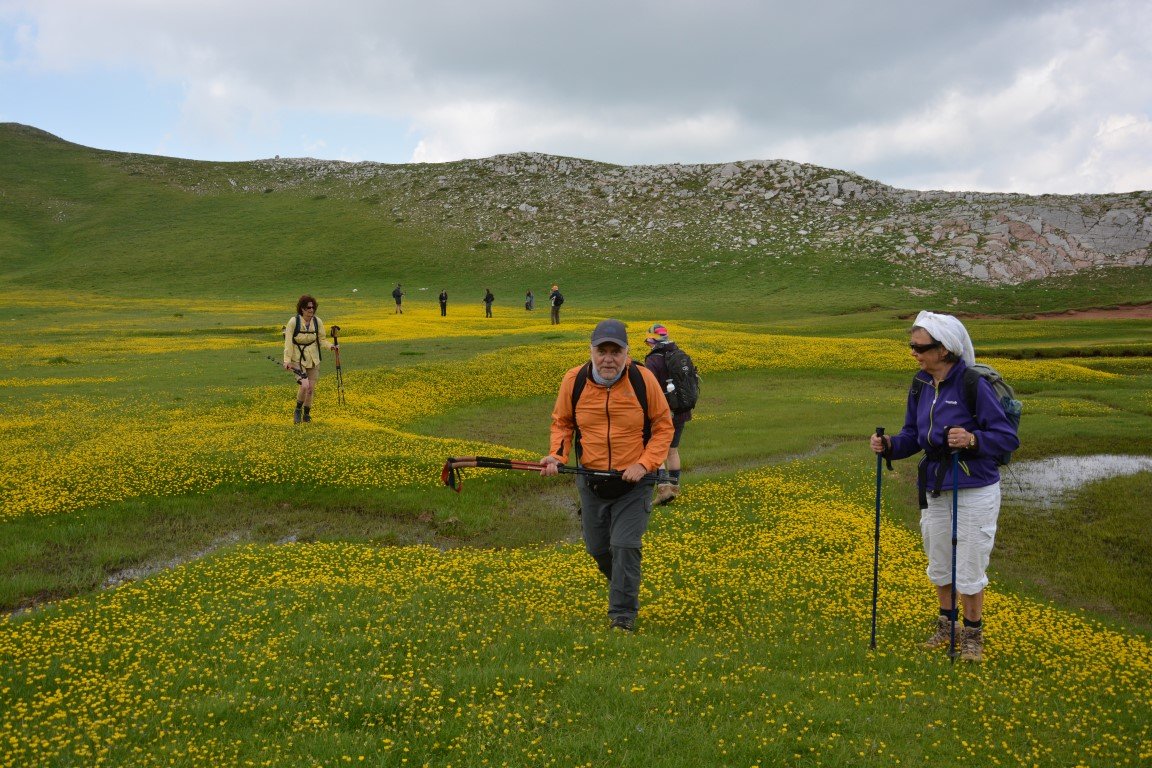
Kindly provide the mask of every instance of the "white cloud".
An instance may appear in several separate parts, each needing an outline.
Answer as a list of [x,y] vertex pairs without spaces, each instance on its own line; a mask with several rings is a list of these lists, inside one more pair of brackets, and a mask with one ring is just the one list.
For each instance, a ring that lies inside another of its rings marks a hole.
[[652,148],[678,147],[663,162],[691,162],[690,155],[715,151],[716,146],[729,143],[743,130],[733,114],[707,114],[660,119],[648,115],[632,116],[619,109],[617,114],[577,114],[559,105],[544,109],[513,101],[493,101],[481,103],[464,102],[431,108],[418,114],[415,120],[416,129],[422,136],[413,157],[416,162],[441,162],[455,159],[521,151],[541,151],[619,163],[635,162],[634,158],[651,153]]
[[[213,159],[258,147],[258,157],[292,149],[339,147],[353,159],[439,161],[517,151],[539,151],[620,163],[705,162],[781,157],[851,170],[897,185],[1039,192],[1109,191],[1115,184],[1152,188],[1152,164],[1142,157],[1152,112],[1152,5],[1143,0],[972,0],[963,7],[899,0],[817,0],[802,5],[781,0],[661,0],[561,2],[557,0],[331,0],[322,7],[303,0],[101,0],[0,0],[0,17],[13,27],[2,71],[134,71],[179,88],[179,123],[163,128],[171,142]],[[341,118],[357,116],[394,126],[388,141],[355,140],[340,133]],[[386,155],[404,143],[412,155]]]

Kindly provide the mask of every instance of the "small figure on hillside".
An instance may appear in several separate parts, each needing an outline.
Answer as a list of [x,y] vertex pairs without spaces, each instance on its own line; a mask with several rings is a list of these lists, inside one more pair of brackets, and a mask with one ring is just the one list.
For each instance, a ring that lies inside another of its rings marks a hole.
[[649,327],[646,342],[650,349],[643,363],[662,384],[673,415],[674,434],[666,462],[666,476],[658,478],[656,503],[660,505],[671,503],[680,495],[680,481],[682,469],[679,447],[685,424],[691,419],[698,395],[698,378],[695,367],[690,357],[669,337],[667,328],[663,324],[655,323]]
[[560,324],[560,307],[564,302],[564,298],[557,285],[553,284],[551,289],[549,300],[551,311],[551,324]]
[[284,369],[297,374],[299,385],[293,423],[311,422],[311,407],[319,373],[322,346],[329,349],[337,349],[336,345],[324,338],[322,321],[315,315],[318,303],[311,295],[302,295],[296,304],[296,314],[285,324],[283,362]]
[[532,292],[530,289],[526,292],[525,301],[525,308],[528,312],[534,310],[534,297]]
[[[923,543],[928,559],[927,575],[937,594],[939,609],[932,636],[923,644],[929,650],[952,646],[958,614],[957,599],[963,605],[963,625],[959,633],[961,659],[981,662],[984,645],[982,610],[988,578],[986,572],[994,542],[1001,499],[999,467],[995,457],[1014,451],[1020,445],[1017,433],[988,381],[976,375],[973,403],[967,396],[975,360],[973,343],[963,324],[954,316],[923,311],[918,316],[910,332],[910,351],[920,368],[909,391],[904,426],[898,434],[870,436],[870,449],[888,459],[902,459],[924,451],[918,475]],[[956,506],[955,536],[953,525],[953,502]],[[955,487],[954,495],[941,490]]]
[[392,296],[395,302],[395,314],[403,314],[402,305],[402,298],[404,294],[401,287],[401,284],[398,283],[392,292]]
[[[586,549],[608,581],[609,628],[634,632],[638,612],[641,575],[641,543],[652,509],[654,472],[665,459],[674,433],[670,411],[660,384],[650,371],[629,358],[626,328],[621,321],[610,319],[599,322],[591,336],[590,360],[568,371],[563,377],[552,413],[549,454],[542,459],[541,476],[558,475],[558,466],[567,463],[570,451],[580,468],[621,471],[621,475],[603,478],[579,475],[576,482],[581,506],[581,526]],[[631,392],[622,396],[621,387]]]
[[446,289],[442,289],[439,295],[439,299],[440,313],[442,317],[446,315],[446,311],[448,296]]
[[486,292],[483,300],[485,307],[485,317],[492,318],[492,304],[494,300],[494,296],[491,291],[492,290],[486,288]]

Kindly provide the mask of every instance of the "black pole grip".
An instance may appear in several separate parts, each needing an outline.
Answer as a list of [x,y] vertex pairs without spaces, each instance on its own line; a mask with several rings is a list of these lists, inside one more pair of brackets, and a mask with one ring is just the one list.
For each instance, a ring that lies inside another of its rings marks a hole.
[[[885,434],[885,428],[879,425],[876,429],[876,436],[880,437],[883,443],[882,439]],[[889,471],[893,470],[891,459],[885,457],[885,465]],[[883,453],[879,455],[883,457]]]

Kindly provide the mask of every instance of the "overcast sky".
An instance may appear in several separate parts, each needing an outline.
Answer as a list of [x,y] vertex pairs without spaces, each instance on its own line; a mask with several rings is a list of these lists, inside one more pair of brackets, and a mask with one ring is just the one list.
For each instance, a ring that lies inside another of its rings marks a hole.
[[970,0],[960,3],[909,0],[324,0],[0,0],[0,121],[33,125],[73,142],[99,148],[210,160],[247,160],[279,155],[394,163],[444,161],[531,150],[622,164],[703,163],[782,158],[851,171],[901,188],[1039,193],[1118,192],[1152,189],[1152,0]]

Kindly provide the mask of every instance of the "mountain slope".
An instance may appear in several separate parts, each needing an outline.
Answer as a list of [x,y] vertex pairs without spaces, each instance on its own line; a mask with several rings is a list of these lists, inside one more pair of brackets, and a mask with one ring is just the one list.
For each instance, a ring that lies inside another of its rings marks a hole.
[[706,165],[620,166],[538,154],[518,154],[440,164],[392,165],[278,158],[241,163],[213,163],[88,149],[23,125],[0,126],[1,245],[6,255],[0,281],[48,288],[179,295],[237,285],[249,293],[301,282],[333,290],[417,279],[421,285],[467,290],[493,282],[504,294],[561,278],[618,298],[668,290],[667,283],[693,281],[714,297],[745,301],[815,292],[844,309],[859,303],[834,298],[837,289],[872,287],[880,294],[902,284],[916,294],[947,284],[1009,285],[1105,267],[1137,267],[1125,281],[1147,286],[1152,223],[1152,194],[1044,196],[902,191],[846,172],[778,160]]

